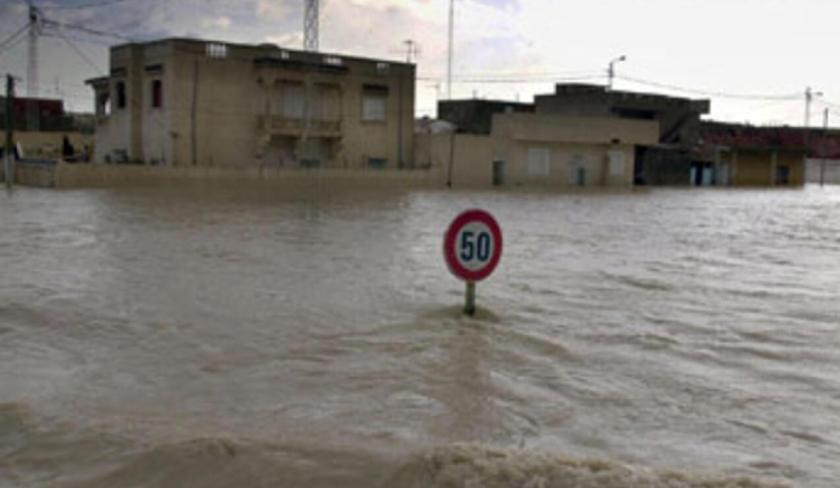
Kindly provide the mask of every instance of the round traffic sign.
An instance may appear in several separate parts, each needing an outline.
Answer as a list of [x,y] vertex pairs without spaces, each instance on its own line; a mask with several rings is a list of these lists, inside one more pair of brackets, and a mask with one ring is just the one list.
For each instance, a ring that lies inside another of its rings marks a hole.
[[457,216],[450,225],[444,237],[444,254],[445,260],[451,272],[460,279],[469,282],[476,282],[487,278],[497,266],[501,257],[503,243],[501,230],[495,218],[484,210],[472,209],[464,212]]

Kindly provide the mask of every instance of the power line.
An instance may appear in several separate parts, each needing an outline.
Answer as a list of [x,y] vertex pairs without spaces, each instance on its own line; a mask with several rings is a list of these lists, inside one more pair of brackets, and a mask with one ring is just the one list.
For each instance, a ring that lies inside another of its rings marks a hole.
[[83,4],[54,5],[47,5],[39,8],[50,10],[57,10],[80,9],[97,8],[111,5],[128,1],[129,0],[102,0],[104,1],[94,2]]
[[84,60],[96,71],[101,74],[106,73],[93,61],[74,43],[64,36],[61,30],[56,30],[57,36],[47,34],[47,36],[54,37],[59,37],[70,47]]
[[712,96],[722,98],[740,99],[747,100],[792,100],[802,98],[800,93],[784,95],[778,94],[740,94],[714,91],[710,91],[683,87],[621,75],[616,75],[617,78],[627,81],[643,85],[664,89],[707,96]]
[[0,56],[10,51],[24,40],[27,39],[27,36],[19,36],[19,37],[9,44],[7,44],[1,49],[0,50]]
[[132,38],[119,34],[89,28],[84,26],[45,19],[44,24],[51,25],[76,30],[90,34],[106,37],[110,37],[131,42],[135,41]]
[[26,32],[26,31],[30,24],[28,23],[24,25],[14,33],[2,41],[0,41],[0,50],[6,48],[9,43],[15,43],[20,40],[15,38]]

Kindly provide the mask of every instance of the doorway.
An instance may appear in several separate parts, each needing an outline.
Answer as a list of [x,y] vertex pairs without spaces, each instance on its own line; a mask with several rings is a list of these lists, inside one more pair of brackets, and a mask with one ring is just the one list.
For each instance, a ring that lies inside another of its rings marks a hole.
[[492,182],[493,186],[500,186],[504,184],[504,172],[505,162],[497,160],[492,162]]

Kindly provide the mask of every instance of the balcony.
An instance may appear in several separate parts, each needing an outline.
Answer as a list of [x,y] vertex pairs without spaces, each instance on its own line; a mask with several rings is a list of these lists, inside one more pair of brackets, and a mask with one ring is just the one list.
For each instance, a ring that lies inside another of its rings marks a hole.
[[[306,128],[306,121],[303,119],[295,119],[277,115],[272,116],[262,115],[258,115],[258,128],[273,135],[299,136],[303,136]],[[336,138],[342,137],[341,121],[309,120],[309,126],[307,135],[311,137]]]

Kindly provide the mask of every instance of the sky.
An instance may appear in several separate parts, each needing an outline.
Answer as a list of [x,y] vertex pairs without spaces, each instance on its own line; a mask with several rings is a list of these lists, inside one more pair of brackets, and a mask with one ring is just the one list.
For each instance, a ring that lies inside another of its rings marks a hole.
[[[628,59],[616,65],[615,89],[712,99],[711,119],[763,125],[803,125],[805,116],[805,89],[810,86],[822,94],[813,100],[811,124],[820,125],[825,107],[840,127],[840,68],[833,47],[840,44],[840,0],[456,0],[453,98],[480,98],[532,101],[534,94],[552,93],[555,81],[605,83],[608,61],[624,54]],[[302,46],[303,0],[33,0],[48,19],[144,41],[172,35],[248,43],[269,42],[294,49]],[[320,41],[321,51],[398,60],[406,59],[405,39],[419,44],[416,114],[434,116],[437,99],[447,97],[446,77],[448,0],[321,0]],[[92,110],[92,97],[83,80],[107,73],[107,45],[122,42],[118,38],[94,35],[75,30],[50,28],[38,39],[40,96],[62,96],[72,110]],[[0,0],[0,43],[27,22],[25,0]],[[26,40],[0,49],[0,72],[10,72],[21,78],[25,87],[27,44]]]

